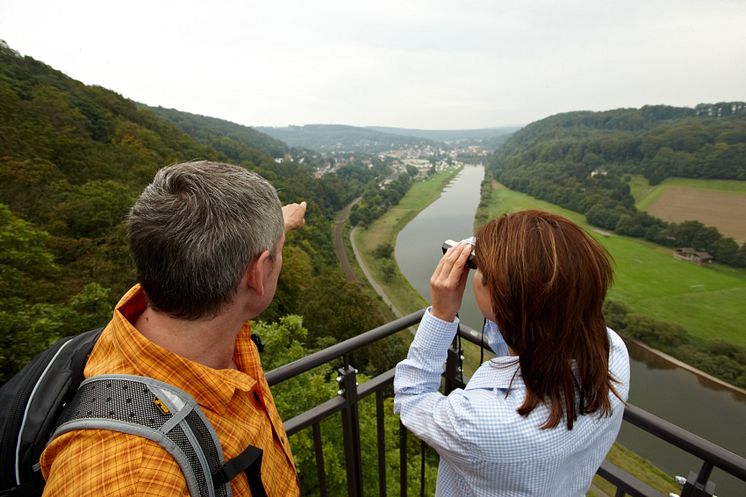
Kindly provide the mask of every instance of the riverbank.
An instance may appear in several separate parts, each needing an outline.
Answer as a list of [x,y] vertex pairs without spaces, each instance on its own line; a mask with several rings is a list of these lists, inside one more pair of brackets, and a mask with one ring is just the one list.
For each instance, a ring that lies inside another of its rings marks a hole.
[[[615,262],[615,278],[607,298],[624,304],[630,308],[630,312],[680,326],[692,337],[692,346],[705,352],[706,345],[720,340],[742,346],[746,341],[742,332],[743,312],[742,297],[746,291],[746,272],[716,265],[703,267],[675,260],[668,249],[641,240],[608,233],[600,233],[587,222],[584,215],[507,188],[494,180],[482,185],[483,198],[477,213],[477,219],[491,219],[508,212],[529,209],[541,209],[564,216],[590,232],[609,251]],[[704,381],[710,381],[740,396],[746,395],[746,390],[700,369],[670,355],[645,344],[640,344],[663,360],[693,373]]]
[[[397,212],[393,212],[395,208],[388,212],[366,230],[356,230],[352,237],[358,250],[358,264],[368,268],[369,278],[379,283],[380,292],[387,296],[394,307],[400,307],[401,312],[408,313],[424,307],[427,303],[397,269],[395,276],[386,282],[382,269],[384,261],[373,256],[374,249],[382,244],[389,243],[393,246],[400,230],[422,210],[439,198],[443,190],[456,175],[446,178],[435,178],[413,185],[412,189],[401,201]],[[665,495],[671,492],[677,493],[681,491],[671,477],[633,452],[619,445],[615,445],[607,457],[614,464],[652,486]],[[609,483],[600,478],[596,478],[593,489],[588,494],[599,496],[615,494]],[[470,374],[479,361],[479,348],[474,346],[474,352],[466,350],[465,374]],[[403,300],[405,295],[409,295],[407,301]],[[473,345],[465,341],[464,345]]]
[[398,307],[389,298],[386,292],[377,281],[377,279],[373,276],[364,260],[362,253],[358,250],[355,238],[358,228],[356,227],[351,230],[350,239],[351,247],[354,253],[355,259],[363,273],[368,283],[375,291],[383,301],[391,310],[396,318],[402,317],[404,315]]
[[726,382],[694,367],[676,358],[649,346],[638,340],[629,339],[625,339],[626,342],[632,342],[634,345],[643,349],[647,352],[654,355],[658,358],[672,365],[688,371],[702,380],[709,382],[719,389],[723,389],[735,394],[746,397],[746,390]]
[[391,258],[378,258],[373,255],[378,246],[389,244],[393,248],[396,242],[396,236],[411,220],[425,208],[440,197],[443,190],[461,171],[461,167],[446,170],[425,180],[414,183],[398,204],[390,209],[366,229],[355,229],[351,234],[351,239],[358,252],[361,267],[365,267],[377,284],[381,294],[392,303],[401,314],[407,314],[423,308],[427,303],[400,272],[394,261],[394,271],[383,269],[391,262]]

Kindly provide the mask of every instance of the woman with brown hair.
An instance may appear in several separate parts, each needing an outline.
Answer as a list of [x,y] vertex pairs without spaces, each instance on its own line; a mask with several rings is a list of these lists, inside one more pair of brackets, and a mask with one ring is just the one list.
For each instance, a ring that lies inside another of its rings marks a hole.
[[[406,358],[396,367],[394,409],[409,430],[435,448],[441,457],[436,492],[440,496],[583,496],[619,431],[629,385],[629,361],[626,347],[618,335],[606,327],[601,308],[613,275],[609,255],[602,246],[576,225],[562,217],[542,211],[525,211],[501,216],[479,229],[474,246],[463,242],[447,251],[431,276],[432,305],[425,314]],[[486,319],[485,338],[497,356],[481,365],[464,389],[458,389],[445,396],[438,392],[443,365],[455,333],[468,270],[466,263],[473,249],[476,268],[473,287],[478,306]]]

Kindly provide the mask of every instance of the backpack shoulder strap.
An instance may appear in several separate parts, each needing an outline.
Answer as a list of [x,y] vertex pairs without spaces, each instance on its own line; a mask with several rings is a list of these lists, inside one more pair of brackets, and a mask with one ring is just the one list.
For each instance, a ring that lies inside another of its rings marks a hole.
[[193,398],[184,391],[166,383],[151,378],[128,375],[100,375],[85,380],[81,385],[77,395],[65,408],[53,437],[75,430],[88,429],[103,429],[136,435],[152,440],[169,452],[182,470],[190,495],[210,497],[227,497],[231,495],[229,482],[216,486],[212,477],[223,465],[222,447],[212,426]]
[[263,450],[256,447],[249,445],[242,453],[222,465],[218,472],[214,476],[217,483],[227,482],[231,480],[241,472],[245,472],[248,482],[252,497],[267,497],[261,477],[261,469]]
[[253,497],[266,497],[261,475],[262,450],[251,445],[235,458],[225,463],[221,443],[213,427],[196,402],[189,394],[174,386],[151,378],[128,375],[99,375],[83,381],[77,394],[64,410],[53,438],[70,431],[84,429],[105,429],[144,437],[157,443],[172,455],[182,471],[191,496],[231,497],[230,481],[241,472],[246,473]]

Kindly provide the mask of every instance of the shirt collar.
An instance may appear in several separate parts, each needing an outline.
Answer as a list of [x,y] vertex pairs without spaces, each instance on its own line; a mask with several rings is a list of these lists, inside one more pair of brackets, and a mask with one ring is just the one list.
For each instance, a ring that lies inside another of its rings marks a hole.
[[464,390],[487,389],[501,389],[522,390],[526,388],[522,378],[518,360],[518,356],[503,356],[501,357],[496,357],[484,363],[473,375],[466,386]]
[[220,414],[225,410],[237,390],[249,393],[257,384],[258,373],[261,369],[254,344],[250,338],[251,332],[248,320],[243,326],[237,337],[233,359],[239,370],[227,369],[217,370],[184,358],[152,342],[142,335],[132,324],[147,307],[146,297],[140,286],[136,284],[118,303],[109,326],[112,331],[116,347],[125,359],[139,375],[151,377],[168,383],[190,393],[200,405]]

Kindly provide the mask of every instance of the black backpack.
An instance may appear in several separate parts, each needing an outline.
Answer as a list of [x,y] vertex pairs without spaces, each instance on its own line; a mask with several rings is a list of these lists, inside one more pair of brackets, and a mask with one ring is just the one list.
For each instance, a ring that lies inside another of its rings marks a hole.
[[33,359],[0,389],[0,496],[40,496],[45,484],[40,470],[39,457],[51,439],[65,432],[82,429],[107,429],[145,437],[157,442],[172,455],[181,468],[191,496],[230,497],[230,481],[241,472],[246,472],[253,497],[267,497],[260,476],[262,450],[251,446],[234,459],[224,463],[221,445],[212,426],[191,396],[174,386],[149,378],[127,375],[101,375],[84,380],[83,371],[88,358],[103,329],[99,328],[74,337],[63,338]]

